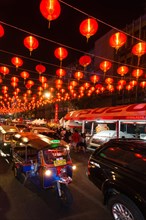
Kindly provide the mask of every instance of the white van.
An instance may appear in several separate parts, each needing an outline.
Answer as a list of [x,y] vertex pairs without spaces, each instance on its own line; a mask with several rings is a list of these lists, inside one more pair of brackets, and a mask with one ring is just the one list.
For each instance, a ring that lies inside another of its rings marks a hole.
[[[93,151],[101,145],[106,142],[113,138],[116,138],[117,136],[117,131],[115,130],[103,130],[105,131],[101,131],[93,135],[90,139],[87,146],[87,150]],[[125,132],[120,131],[119,136],[119,138],[123,137],[126,138],[133,138],[133,135],[129,134]]]

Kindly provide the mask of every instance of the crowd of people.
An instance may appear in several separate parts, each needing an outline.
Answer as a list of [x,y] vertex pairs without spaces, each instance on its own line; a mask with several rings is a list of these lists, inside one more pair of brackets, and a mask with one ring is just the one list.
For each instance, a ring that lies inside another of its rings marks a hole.
[[68,143],[70,143],[71,147],[71,150],[72,148],[75,152],[79,152],[81,151],[86,152],[87,148],[86,138],[86,134],[84,133],[79,132],[77,129],[74,129],[71,133],[71,130],[69,129],[61,128],[57,128],[56,131],[56,137],[59,137],[57,138],[62,139]]

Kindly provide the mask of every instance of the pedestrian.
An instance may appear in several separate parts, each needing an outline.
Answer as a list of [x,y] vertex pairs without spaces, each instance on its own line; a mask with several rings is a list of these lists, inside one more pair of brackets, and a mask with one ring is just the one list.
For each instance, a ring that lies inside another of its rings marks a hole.
[[77,144],[80,140],[80,135],[78,131],[78,130],[75,129],[71,137],[71,145],[75,152],[77,152]]
[[76,146],[77,150],[78,153],[79,151],[83,150],[84,154],[86,152],[87,148],[86,140],[86,136],[85,133],[81,133],[80,139]]

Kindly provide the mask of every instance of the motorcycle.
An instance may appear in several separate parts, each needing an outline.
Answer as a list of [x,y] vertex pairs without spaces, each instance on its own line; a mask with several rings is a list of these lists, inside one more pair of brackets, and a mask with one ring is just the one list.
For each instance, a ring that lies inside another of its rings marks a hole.
[[37,139],[33,138],[29,135],[33,140],[28,140],[28,138],[24,137],[19,138],[16,142],[12,149],[13,167],[14,175],[17,179],[22,180],[24,185],[28,179],[43,189],[54,188],[56,192],[58,197],[63,205],[67,207],[71,206],[73,201],[73,197],[71,192],[68,186],[72,181],[73,171],[76,167],[73,165],[68,148],[60,144],[60,140],[51,140],[47,143],[43,141],[43,138],[37,137]]

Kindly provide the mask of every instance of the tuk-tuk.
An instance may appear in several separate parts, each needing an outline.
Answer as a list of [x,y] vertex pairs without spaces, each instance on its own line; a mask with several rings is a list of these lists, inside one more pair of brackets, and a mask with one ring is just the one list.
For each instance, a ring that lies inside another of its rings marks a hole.
[[68,207],[72,204],[73,198],[68,186],[72,182],[72,178],[74,167],[67,147],[60,144],[60,140],[56,140],[52,139],[48,140],[48,142],[44,141],[42,135],[41,137],[36,134],[29,132],[25,132],[15,136],[15,146],[13,146],[12,152],[13,164],[14,176],[19,179],[19,180],[23,178],[24,185],[28,179],[38,186],[44,189],[52,188],[52,187],[56,190],[58,197],[62,203],[64,205]]
[[11,145],[13,137],[13,135],[19,132],[18,128],[16,126],[8,125],[1,125],[0,128],[0,148],[4,155],[9,156],[10,156],[11,152]]

